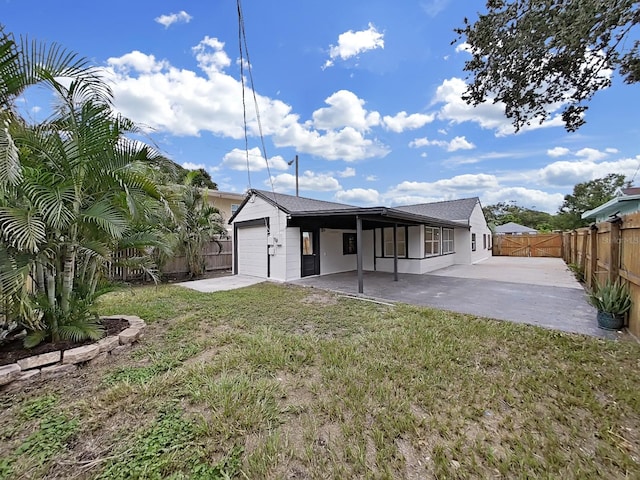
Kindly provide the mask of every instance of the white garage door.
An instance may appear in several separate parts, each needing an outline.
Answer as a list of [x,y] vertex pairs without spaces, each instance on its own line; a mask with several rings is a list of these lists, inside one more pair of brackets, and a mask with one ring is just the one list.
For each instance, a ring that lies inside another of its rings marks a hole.
[[253,276],[263,278],[267,278],[267,231],[265,226],[253,226],[238,228],[237,235],[238,274]]

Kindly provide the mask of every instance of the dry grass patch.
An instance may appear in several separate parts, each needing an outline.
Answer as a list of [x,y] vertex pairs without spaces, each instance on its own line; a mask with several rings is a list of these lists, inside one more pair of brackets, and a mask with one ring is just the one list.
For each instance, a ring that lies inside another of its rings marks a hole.
[[37,384],[21,393],[0,393],[0,478],[288,478],[292,479],[349,478],[632,478],[640,476],[640,379],[637,374],[640,347],[634,343],[612,342],[417,307],[378,305],[316,290],[281,285],[263,284],[239,290],[205,294],[174,286],[135,288],[106,296],[101,306],[104,314],[130,313],[148,320],[148,332],[140,345],[104,364],[83,369],[60,380]]

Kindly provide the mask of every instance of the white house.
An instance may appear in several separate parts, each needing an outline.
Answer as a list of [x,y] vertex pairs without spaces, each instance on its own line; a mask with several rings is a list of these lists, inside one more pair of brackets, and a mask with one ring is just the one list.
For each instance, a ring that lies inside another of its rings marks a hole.
[[514,235],[531,234],[537,234],[538,232],[537,230],[514,222],[509,222],[495,227],[495,233],[501,235],[510,234]]
[[397,207],[360,207],[252,189],[229,221],[233,226],[234,258],[234,273],[282,281],[289,281],[312,275],[322,275],[357,270],[361,288],[363,271],[422,274],[454,264],[472,264],[491,256],[491,232],[488,227],[478,198],[474,198]]

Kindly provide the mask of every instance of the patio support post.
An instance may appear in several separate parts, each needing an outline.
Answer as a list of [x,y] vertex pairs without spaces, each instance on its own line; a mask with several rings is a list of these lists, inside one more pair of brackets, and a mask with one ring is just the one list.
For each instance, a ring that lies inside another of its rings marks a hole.
[[358,287],[358,292],[362,294],[363,292],[363,269],[362,250],[363,246],[362,237],[362,220],[360,216],[356,216],[356,235],[357,265]]
[[394,224],[393,229],[393,236],[394,240],[393,244],[394,248],[393,247],[394,255],[394,281],[398,282],[398,258],[397,237],[397,224]]

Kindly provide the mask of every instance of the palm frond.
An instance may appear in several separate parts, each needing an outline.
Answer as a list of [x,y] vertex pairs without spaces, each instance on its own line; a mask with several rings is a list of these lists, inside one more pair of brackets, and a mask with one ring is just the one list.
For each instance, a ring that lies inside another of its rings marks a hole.
[[0,188],[4,189],[10,186],[14,186],[18,184],[23,176],[18,154],[18,149],[15,144],[9,131],[7,120],[0,125]]
[[8,244],[21,251],[38,252],[41,244],[45,242],[46,238],[46,225],[37,215],[33,210],[27,209],[8,207],[0,207],[0,230],[4,239]]
[[114,238],[120,238],[128,226],[128,222],[121,212],[108,202],[104,201],[97,201],[82,212],[82,221],[92,223],[98,226]]

